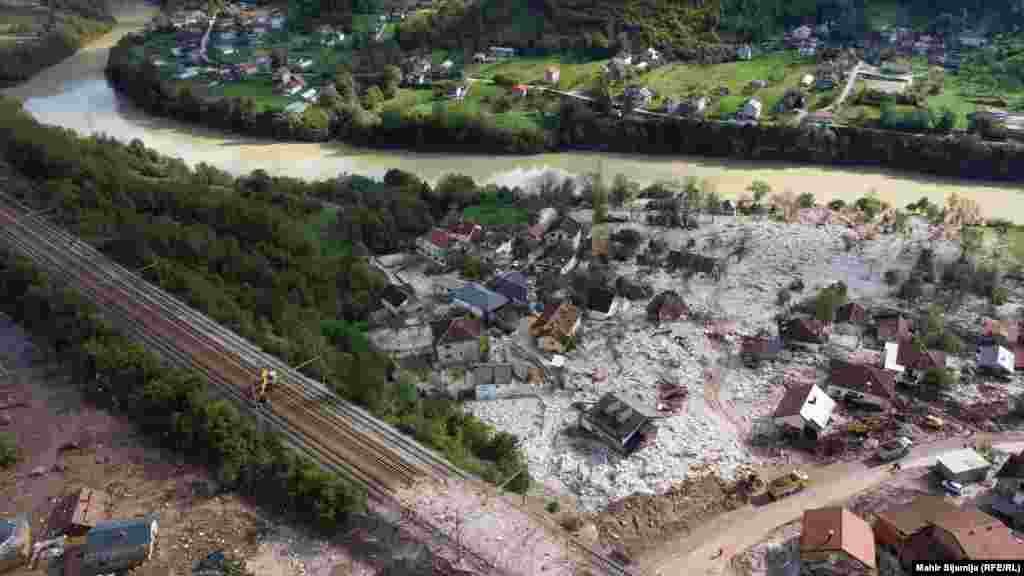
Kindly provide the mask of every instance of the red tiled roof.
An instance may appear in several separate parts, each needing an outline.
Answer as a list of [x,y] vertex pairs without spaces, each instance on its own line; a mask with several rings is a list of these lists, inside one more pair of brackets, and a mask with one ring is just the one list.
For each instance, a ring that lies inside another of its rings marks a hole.
[[866,521],[842,507],[831,507],[804,511],[800,547],[800,552],[843,551],[869,568],[875,568],[875,546],[872,528]]
[[902,317],[881,318],[878,322],[878,339],[885,342],[906,340],[910,335],[910,322],[906,319]]
[[483,230],[479,225],[468,222],[461,222],[453,225],[449,228],[449,232],[453,235],[465,237],[469,237],[473,239]]
[[470,317],[465,317],[452,320],[442,339],[442,343],[461,342],[471,340],[479,339],[482,333],[482,325],[479,319]]
[[956,506],[940,496],[930,495],[923,495],[906,504],[890,508],[876,514],[879,520],[892,526],[903,537],[908,537],[929,526],[940,513],[956,510]]
[[847,363],[839,360],[833,360],[831,366],[830,383],[839,387],[862,391],[880,397],[890,399],[896,398],[895,387],[895,377],[891,372],[879,367],[868,365]]
[[938,350],[927,350],[923,352],[919,352],[910,340],[904,340],[899,343],[897,355],[897,363],[903,367],[919,370],[926,370],[932,368],[946,368],[946,353]]
[[430,242],[441,248],[448,248],[450,244],[451,240],[450,234],[444,230],[436,229],[431,231],[430,238]]

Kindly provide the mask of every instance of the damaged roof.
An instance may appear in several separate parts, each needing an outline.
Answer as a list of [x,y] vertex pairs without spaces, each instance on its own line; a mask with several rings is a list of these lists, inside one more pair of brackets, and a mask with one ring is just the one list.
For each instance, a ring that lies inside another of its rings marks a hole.
[[1011,454],[996,475],[996,478],[1024,478],[1024,452],[1017,454]]
[[882,368],[870,365],[848,363],[834,358],[831,362],[830,379],[830,384],[840,387],[860,391],[891,400],[896,397],[895,384],[895,378],[892,373]]
[[461,342],[479,339],[483,331],[482,324],[480,320],[474,317],[463,317],[452,320],[438,343],[440,345],[450,343]]
[[649,421],[648,417],[640,413],[613,394],[609,393],[603,396],[585,415],[590,422],[607,434],[615,438],[623,445],[627,444],[638,431]]
[[906,504],[890,508],[876,514],[877,518],[895,528],[902,538],[907,538],[932,524],[937,516],[944,513],[954,513],[958,510],[956,506],[941,496],[931,495],[921,495],[914,500]]

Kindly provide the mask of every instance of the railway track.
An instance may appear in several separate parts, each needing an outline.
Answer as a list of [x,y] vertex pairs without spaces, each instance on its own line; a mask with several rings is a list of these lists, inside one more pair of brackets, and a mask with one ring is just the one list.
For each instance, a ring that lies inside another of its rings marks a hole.
[[[340,399],[320,383],[309,378],[96,251],[92,247],[52,224],[11,198],[0,193],[0,240],[47,271],[52,277],[70,285],[92,302],[115,324],[170,363],[190,368],[208,379],[217,391],[235,403],[240,409],[280,432],[287,444],[332,471],[366,486],[369,495],[379,502],[399,507],[404,518],[451,544],[449,536],[396,501],[394,492],[424,478],[455,478],[491,492],[494,488],[450,464],[447,460],[359,408]],[[281,377],[267,407],[253,402],[245,391],[265,366],[274,369]],[[594,567],[609,575],[629,575],[621,565],[595,552],[574,538],[570,541]],[[465,555],[491,574],[497,574],[490,561],[467,549]],[[551,519],[529,514],[559,531]]]

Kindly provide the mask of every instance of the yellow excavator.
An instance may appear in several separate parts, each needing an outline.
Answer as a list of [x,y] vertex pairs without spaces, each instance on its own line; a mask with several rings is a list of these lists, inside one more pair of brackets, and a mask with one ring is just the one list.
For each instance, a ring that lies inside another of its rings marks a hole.
[[277,374],[275,370],[265,368],[261,370],[260,379],[256,381],[253,385],[251,392],[253,399],[262,404],[267,404],[267,392],[277,384]]

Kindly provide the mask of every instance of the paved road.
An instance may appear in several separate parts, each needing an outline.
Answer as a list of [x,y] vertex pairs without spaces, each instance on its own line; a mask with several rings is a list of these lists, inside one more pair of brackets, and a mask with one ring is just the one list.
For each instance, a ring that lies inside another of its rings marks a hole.
[[[882,483],[892,475],[888,465],[870,466],[860,461],[815,468],[803,468],[811,476],[811,485],[807,490],[776,502],[761,506],[749,505],[725,514],[702,526],[688,536],[668,542],[639,562],[644,573],[663,576],[722,575],[733,557],[761,541],[776,528],[800,518],[804,510],[824,506],[845,500],[854,495]],[[932,466],[937,456],[949,450],[961,448],[965,442],[963,436],[916,447],[901,461],[904,468]],[[988,438],[1001,450],[1016,451],[1024,448],[1024,431],[995,435],[979,435],[977,439]],[[720,549],[724,551],[723,556],[714,558]]]

